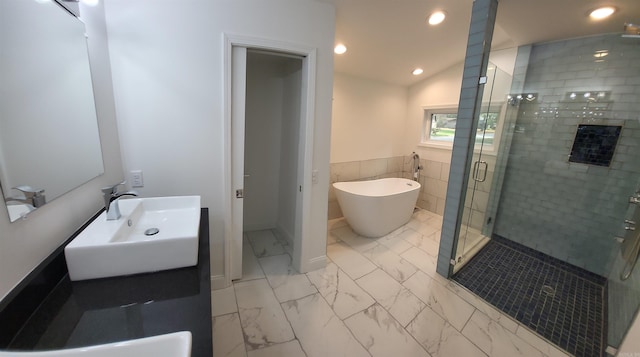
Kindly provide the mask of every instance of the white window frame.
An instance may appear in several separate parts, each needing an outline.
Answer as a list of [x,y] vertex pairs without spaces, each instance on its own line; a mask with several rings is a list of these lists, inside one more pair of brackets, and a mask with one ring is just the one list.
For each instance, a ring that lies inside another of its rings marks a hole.
[[[446,149],[453,149],[453,142],[450,142],[431,139],[432,114],[449,114],[458,112],[458,107],[454,105],[447,106],[434,107],[422,106],[423,112],[421,139],[419,146]],[[494,136],[494,140],[492,144],[485,144],[483,148],[483,152],[496,155],[500,140],[500,136],[506,116],[506,102],[501,102],[499,103],[492,103],[489,105],[483,105],[483,113],[488,107],[497,109],[499,114]],[[479,151],[480,147],[480,143],[476,143],[474,151]]]
[[454,105],[448,105],[450,106],[434,107],[422,107],[423,111],[422,129],[420,146],[443,148],[453,148],[453,142],[451,142],[436,140],[431,139],[430,132],[431,134],[432,116],[434,114],[457,114],[458,110],[458,106]]

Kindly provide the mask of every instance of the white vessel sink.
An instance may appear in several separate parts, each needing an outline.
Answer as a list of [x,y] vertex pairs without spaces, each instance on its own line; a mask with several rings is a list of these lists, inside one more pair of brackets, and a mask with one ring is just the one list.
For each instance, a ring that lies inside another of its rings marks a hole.
[[192,337],[190,331],[182,331],[174,333],[112,343],[78,348],[60,350],[25,352],[0,351],[0,357],[111,357],[115,356],[122,357],[138,357],[143,356],[166,357],[189,357],[191,354]]
[[[121,199],[119,203],[122,216],[119,220],[107,221],[105,211],[64,248],[70,279],[73,281],[136,274],[197,265],[198,245],[198,235],[200,220],[200,196],[176,196],[151,198]],[[155,228],[159,231],[155,234],[146,236],[145,231]]]

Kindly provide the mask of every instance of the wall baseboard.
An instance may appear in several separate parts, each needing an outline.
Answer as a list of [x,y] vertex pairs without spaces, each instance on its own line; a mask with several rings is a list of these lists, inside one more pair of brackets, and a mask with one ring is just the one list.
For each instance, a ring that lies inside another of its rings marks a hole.
[[274,224],[266,223],[254,223],[252,224],[244,224],[243,227],[243,232],[250,231],[268,230],[276,228]]
[[277,231],[281,238],[284,238],[289,246],[293,249],[294,243],[294,237],[289,231],[285,229],[282,225],[278,224],[276,228]]
[[324,268],[327,264],[327,258],[326,254],[321,256],[309,259],[305,265],[304,269],[305,273],[308,272]]
[[213,276],[213,274],[210,279],[211,279],[211,284],[212,290],[217,290],[222,289],[227,287],[226,282],[225,275],[217,275]]

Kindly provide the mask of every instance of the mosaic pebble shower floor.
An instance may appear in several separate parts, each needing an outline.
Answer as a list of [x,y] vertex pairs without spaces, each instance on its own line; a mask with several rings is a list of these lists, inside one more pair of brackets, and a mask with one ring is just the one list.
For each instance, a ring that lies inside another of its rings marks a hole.
[[493,239],[468,263],[452,278],[505,313],[509,315],[559,347],[576,356],[604,356],[606,323],[606,278],[602,277],[496,235]]

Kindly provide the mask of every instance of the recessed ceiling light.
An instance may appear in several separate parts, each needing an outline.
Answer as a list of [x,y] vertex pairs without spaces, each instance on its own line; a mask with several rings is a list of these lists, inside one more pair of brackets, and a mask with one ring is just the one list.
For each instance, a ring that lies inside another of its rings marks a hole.
[[590,12],[589,17],[595,20],[600,20],[608,17],[613,14],[616,10],[616,8],[611,6],[607,6],[605,7],[601,7],[594,10]]
[[419,68],[417,68],[413,70],[412,73],[414,75],[419,75],[423,73],[423,69]]
[[441,11],[436,11],[429,16],[428,23],[431,25],[435,25],[439,24],[443,22],[446,16],[445,12]]
[[339,54],[344,54],[347,50],[346,46],[342,44],[337,44],[334,49],[334,53]]

